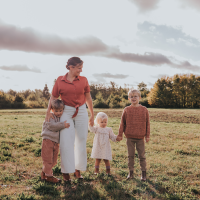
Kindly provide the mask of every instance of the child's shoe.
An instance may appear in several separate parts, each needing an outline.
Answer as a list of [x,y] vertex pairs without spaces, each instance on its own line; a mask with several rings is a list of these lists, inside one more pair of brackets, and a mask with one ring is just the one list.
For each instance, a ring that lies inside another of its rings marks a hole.
[[95,170],[94,174],[96,175],[99,174],[99,166],[95,166]]
[[45,180],[46,182],[57,183],[61,183],[61,179],[59,179],[53,176],[46,176]]
[[128,176],[127,177],[127,181],[129,179],[133,179],[134,175],[133,177],[133,170],[130,170]]
[[41,175],[41,181],[45,181],[45,179],[46,177],[44,172],[42,170]]
[[142,181],[146,181],[146,171],[142,171],[141,180]]

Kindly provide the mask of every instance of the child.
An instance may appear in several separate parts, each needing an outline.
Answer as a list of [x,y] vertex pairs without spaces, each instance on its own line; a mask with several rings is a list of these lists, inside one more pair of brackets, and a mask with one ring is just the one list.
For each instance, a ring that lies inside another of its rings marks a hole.
[[68,122],[67,124],[66,121],[62,122],[59,122],[64,109],[64,104],[62,100],[58,99],[52,101],[52,108],[54,120],[51,117],[49,122],[44,121],[41,135],[43,137],[41,154],[43,162],[43,166],[41,176],[41,180],[44,180],[48,182],[57,183],[61,182],[61,180],[53,176],[53,172],[52,170],[53,166],[55,166],[57,162],[58,153],[59,149],[59,142],[60,136],[59,131],[62,129],[67,128],[70,126]]
[[128,93],[128,98],[131,103],[131,105],[126,107],[123,111],[120,124],[118,137],[122,137],[123,133],[124,133],[127,139],[128,158],[128,162],[129,172],[127,179],[129,179],[133,178],[134,161],[135,153],[135,145],[138,152],[139,157],[140,161],[140,165],[142,173],[141,177],[141,181],[146,181],[146,160],[145,153],[144,136],[146,140],[146,142],[149,142],[150,138],[150,127],[149,114],[147,108],[139,104],[139,99],[140,101],[141,97],[140,91],[136,90],[130,90]]
[[99,112],[96,117],[95,120],[95,124],[98,125],[93,127],[89,125],[89,130],[95,134],[91,156],[91,158],[96,158],[95,165],[95,174],[98,174],[99,172],[99,166],[101,159],[103,159],[105,163],[106,167],[106,174],[109,175],[110,175],[110,164],[109,160],[112,160],[111,146],[109,140],[110,139],[115,142],[120,140],[119,139],[114,133],[113,134],[112,128],[107,127],[108,116],[104,113],[103,112]]

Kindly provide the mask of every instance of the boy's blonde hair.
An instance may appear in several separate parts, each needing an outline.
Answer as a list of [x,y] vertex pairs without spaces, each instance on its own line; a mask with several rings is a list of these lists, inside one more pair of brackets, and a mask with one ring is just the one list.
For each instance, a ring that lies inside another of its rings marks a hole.
[[98,125],[96,126],[100,125],[98,123],[99,119],[107,119],[108,121],[108,116],[103,112],[99,112],[96,116],[96,117],[94,121],[95,125]]
[[59,109],[63,108],[64,110],[64,106],[65,106],[63,101],[59,99],[54,99],[56,100],[53,100],[51,105],[52,109]]
[[141,97],[141,95],[140,91],[135,89],[131,89],[130,91],[129,89],[128,96],[132,93],[138,93],[138,96]]

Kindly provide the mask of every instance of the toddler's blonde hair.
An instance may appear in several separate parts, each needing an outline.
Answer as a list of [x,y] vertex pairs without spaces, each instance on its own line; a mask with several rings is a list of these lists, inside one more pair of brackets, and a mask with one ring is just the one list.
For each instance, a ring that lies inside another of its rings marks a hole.
[[99,122],[98,124],[99,120],[100,119],[107,119],[108,121],[108,116],[103,112],[99,112],[96,116],[95,120],[94,121],[95,125],[99,126]]

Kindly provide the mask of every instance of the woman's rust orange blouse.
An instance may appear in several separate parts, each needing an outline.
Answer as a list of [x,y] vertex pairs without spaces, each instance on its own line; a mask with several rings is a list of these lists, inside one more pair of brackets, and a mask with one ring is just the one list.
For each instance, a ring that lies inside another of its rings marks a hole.
[[74,79],[73,82],[68,81],[66,78],[68,74],[68,73],[63,76],[59,76],[56,81],[52,91],[52,95],[57,98],[60,96],[63,101],[65,105],[75,107],[83,105],[86,101],[85,93],[89,93],[90,91],[90,89],[87,78],[82,76],[79,76]]

